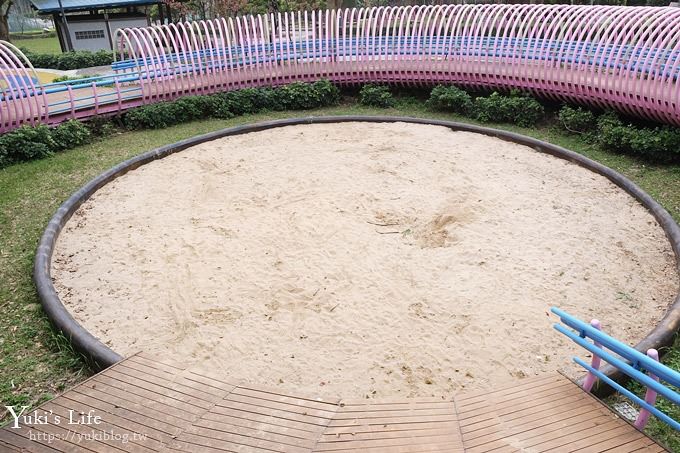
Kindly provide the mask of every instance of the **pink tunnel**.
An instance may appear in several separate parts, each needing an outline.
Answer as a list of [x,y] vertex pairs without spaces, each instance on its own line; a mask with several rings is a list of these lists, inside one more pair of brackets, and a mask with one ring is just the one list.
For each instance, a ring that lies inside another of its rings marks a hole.
[[117,74],[66,87],[35,85],[21,58],[0,43],[0,69],[3,92],[0,114],[0,131],[10,130],[22,124],[40,122],[55,124],[70,118],[116,113],[132,107],[189,95],[221,92],[247,87],[274,86],[292,82],[328,79],[341,85],[375,82],[412,86],[451,84],[474,88],[502,90],[521,89],[541,98],[614,110],[624,114],[680,126],[680,8],[548,5],[512,5],[488,4],[389,7],[277,13],[119,30],[115,39],[119,60],[112,65]]

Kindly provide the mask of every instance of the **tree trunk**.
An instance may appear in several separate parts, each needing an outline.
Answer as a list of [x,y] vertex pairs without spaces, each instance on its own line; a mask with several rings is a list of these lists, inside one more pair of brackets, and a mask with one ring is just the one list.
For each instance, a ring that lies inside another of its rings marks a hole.
[[1,14],[0,17],[0,40],[9,41],[10,39],[9,33],[8,16],[7,14]]
[[0,40],[8,41],[10,40],[9,31],[8,18],[10,9],[13,4],[12,0],[0,0]]

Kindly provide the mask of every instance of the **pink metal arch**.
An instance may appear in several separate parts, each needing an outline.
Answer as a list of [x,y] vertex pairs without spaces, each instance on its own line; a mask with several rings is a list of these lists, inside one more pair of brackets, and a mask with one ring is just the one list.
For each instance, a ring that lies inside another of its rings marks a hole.
[[402,85],[431,85],[437,83],[453,83],[471,87],[506,90],[517,88],[547,99],[618,110],[626,114],[680,126],[680,9],[672,8],[511,4],[386,7],[277,13],[119,30],[115,40],[120,58],[113,65],[116,75],[93,79],[84,84],[37,84],[29,62],[11,45],[0,43],[0,133],[25,124],[56,124],[69,118],[119,112],[128,108],[192,94],[206,94],[253,86],[267,86],[326,78],[341,84],[380,82]]

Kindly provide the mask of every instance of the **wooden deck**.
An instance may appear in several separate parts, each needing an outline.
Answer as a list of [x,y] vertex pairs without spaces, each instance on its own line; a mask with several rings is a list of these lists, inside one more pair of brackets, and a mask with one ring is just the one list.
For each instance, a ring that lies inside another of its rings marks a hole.
[[[197,373],[139,353],[121,362],[38,408],[39,420],[28,420],[17,429],[9,425],[0,430],[0,451],[61,452],[338,452],[358,451],[371,453],[384,452],[545,452],[660,452],[665,450],[563,376],[556,374],[526,380],[486,393],[462,394],[449,401],[433,398],[381,400],[325,400],[305,395],[285,395],[273,390],[232,382],[228,378]],[[69,421],[82,421],[86,423],[72,425]],[[100,417],[97,422],[87,414]]]

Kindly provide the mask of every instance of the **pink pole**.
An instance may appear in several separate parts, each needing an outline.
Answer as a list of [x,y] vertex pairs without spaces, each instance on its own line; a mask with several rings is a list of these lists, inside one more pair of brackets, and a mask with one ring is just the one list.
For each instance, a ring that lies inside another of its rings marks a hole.
[[[591,392],[593,386],[597,380],[597,377],[593,373],[589,372],[583,382],[583,389],[587,392]],[[597,355],[593,354],[591,365],[595,370],[599,370],[601,362],[601,358]],[[593,319],[590,324],[593,327],[598,330],[601,330],[601,323],[597,319]],[[601,344],[597,342],[594,342],[594,345],[599,348]]]
[[[634,423],[635,427],[640,430],[644,429],[648,421],[651,414],[648,410],[643,408],[640,411]],[[648,387],[645,396],[645,402],[653,406],[655,405],[657,396],[657,392],[649,388]],[[655,349],[649,349],[647,352],[647,356],[658,362],[659,358],[658,351]],[[653,374],[649,373],[651,378],[658,382],[659,378]]]

